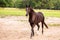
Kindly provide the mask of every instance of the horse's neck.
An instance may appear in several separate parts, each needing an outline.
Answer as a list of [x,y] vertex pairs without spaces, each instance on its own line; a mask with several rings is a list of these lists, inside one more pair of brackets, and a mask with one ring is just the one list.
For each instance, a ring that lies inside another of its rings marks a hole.
[[29,18],[31,19],[35,13],[35,12],[32,8],[30,9],[31,11],[29,14]]
[[29,18],[32,18],[33,14],[31,13],[29,13]]
[[29,14],[29,18],[30,20],[33,16],[34,14],[35,16],[35,12],[33,11],[34,12],[30,12]]

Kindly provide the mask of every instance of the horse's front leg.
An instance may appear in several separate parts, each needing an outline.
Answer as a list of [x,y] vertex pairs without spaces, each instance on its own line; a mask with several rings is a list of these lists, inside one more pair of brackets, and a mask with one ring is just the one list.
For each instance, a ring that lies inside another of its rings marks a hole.
[[32,37],[33,35],[34,37],[34,28],[35,24],[31,23],[30,22],[31,28],[31,39]]

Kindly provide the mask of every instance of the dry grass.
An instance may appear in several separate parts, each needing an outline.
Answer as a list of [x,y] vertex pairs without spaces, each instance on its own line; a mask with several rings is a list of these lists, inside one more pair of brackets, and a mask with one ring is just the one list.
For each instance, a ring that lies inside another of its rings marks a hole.
[[[0,15],[1,17],[10,16],[25,16],[26,12],[25,9],[12,8],[0,8]],[[39,10],[40,9],[35,9],[36,12],[43,12],[46,17],[60,17],[60,10],[48,10],[44,9],[46,10],[43,9]]]

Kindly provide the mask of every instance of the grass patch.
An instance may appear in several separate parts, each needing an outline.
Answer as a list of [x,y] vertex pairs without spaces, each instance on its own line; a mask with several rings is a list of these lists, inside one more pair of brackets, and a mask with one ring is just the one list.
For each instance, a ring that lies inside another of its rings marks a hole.
[[60,26],[60,24],[47,24],[50,26]]
[[44,16],[47,17],[60,17],[60,10],[34,10],[38,12],[40,12],[38,11],[43,12]]
[[12,8],[2,8],[4,9],[0,9],[0,16],[4,16],[2,15],[9,16],[24,16],[25,14],[25,10],[24,9],[20,9]]
[[[12,8],[0,8],[0,16],[4,16],[2,17],[9,16],[25,16],[26,12],[25,9]],[[60,17],[60,10],[43,10],[33,9],[37,12],[43,12],[46,18],[47,17]]]

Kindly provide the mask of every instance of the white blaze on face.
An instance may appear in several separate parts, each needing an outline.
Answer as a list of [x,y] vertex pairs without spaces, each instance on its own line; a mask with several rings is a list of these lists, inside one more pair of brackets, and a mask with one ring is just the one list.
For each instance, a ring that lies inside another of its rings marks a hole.
[[27,16],[29,12],[28,8],[26,8],[26,16]]
[[28,8],[26,8],[26,11],[28,11]]
[[28,8],[26,8],[26,11],[28,15]]
[[29,14],[30,11],[29,8],[26,8],[26,10]]
[[27,9],[28,11],[28,8]]

